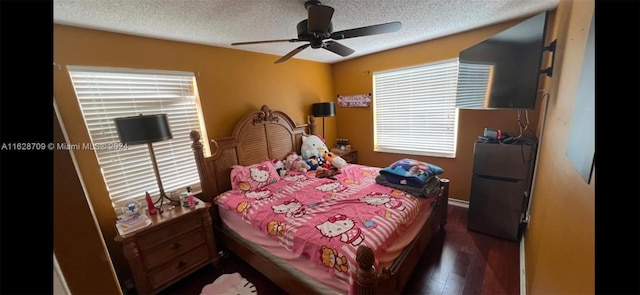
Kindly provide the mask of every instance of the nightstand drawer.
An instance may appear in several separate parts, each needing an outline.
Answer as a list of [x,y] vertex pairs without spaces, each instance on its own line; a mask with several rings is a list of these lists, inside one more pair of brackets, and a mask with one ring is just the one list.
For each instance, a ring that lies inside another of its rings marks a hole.
[[180,236],[161,244],[145,253],[143,259],[147,269],[150,270],[203,244],[206,242],[204,233],[202,227],[196,230]]
[[174,259],[158,268],[158,270],[149,273],[149,280],[153,289],[158,288],[167,282],[172,280],[172,279],[203,265],[203,263],[207,263],[210,259],[209,255],[209,251],[206,245],[202,245],[196,249]]
[[202,223],[200,215],[194,215],[183,219],[178,222],[174,222],[166,226],[160,226],[152,232],[145,233],[138,238],[138,245],[141,250],[145,250],[150,248],[160,243],[173,238],[190,230],[201,226]]

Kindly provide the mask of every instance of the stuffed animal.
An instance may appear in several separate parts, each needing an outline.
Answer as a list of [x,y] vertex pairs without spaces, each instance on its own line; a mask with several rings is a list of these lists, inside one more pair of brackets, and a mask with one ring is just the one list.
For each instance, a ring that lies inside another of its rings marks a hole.
[[286,175],[287,171],[284,167],[284,163],[279,159],[273,159],[272,161],[277,172],[281,177],[284,177]]
[[336,167],[332,167],[328,169],[327,168],[319,167],[316,171],[316,177],[319,178],[324,178],[337,179],[333,176],[341,173]]
[[320,168],[320,163],[315,157],[307,160],[306,159],[306,163],[310,166],[310,171],[316,170],[319,166]]
[[288,171],[293,171],[304,172],[302,173],[309,171],[311,167],[310,167],[302,157],[295,152],[290,152],[286,157],[283,163],[284,164],[284,168]]
[[337,155],[332,152],[326,152],[322,155],[326,163],[330,163],[333,167],[340,169],[347,165],[347,163],[344,159]]
[[322,159],[324,153],[329,151],[324,141],[324,139],[319,136],[315,135],[311,135],[302,137],[301,156],[305,161],[314,157],[314,156],[318,159]]

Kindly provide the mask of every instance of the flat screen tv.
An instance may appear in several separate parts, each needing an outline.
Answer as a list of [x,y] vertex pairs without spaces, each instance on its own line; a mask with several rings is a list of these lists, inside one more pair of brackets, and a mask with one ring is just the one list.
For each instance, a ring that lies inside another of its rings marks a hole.
[[463,109],[534,109],[538,95],[538,86],[539,80],[543,74],[541,65],[545,44],[544,45],[547,17],[547,12],[543,12],[517,24],[459,53],[459,72],[456,102],[457,107]]

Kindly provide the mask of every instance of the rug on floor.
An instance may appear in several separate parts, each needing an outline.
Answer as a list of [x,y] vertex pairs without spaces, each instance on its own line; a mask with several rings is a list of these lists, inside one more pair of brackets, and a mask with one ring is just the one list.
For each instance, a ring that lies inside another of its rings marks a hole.
[[201,295],[256,295],[257,293],[256,287],[253,284],[236,272],[237,273],[225,274],[220,276],[213,282],[203,287]]

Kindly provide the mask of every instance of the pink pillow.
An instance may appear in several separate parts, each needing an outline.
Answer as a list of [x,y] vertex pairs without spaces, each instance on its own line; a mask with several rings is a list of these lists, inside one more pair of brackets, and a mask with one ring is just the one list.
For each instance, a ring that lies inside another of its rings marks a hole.
[[239,189],[245,191],[252,191],[278,181],[280,177],[272,162],[268,160],[266,160],[260,163],[248,166],[233,165],[231,175],[230,173],[232,189]]

